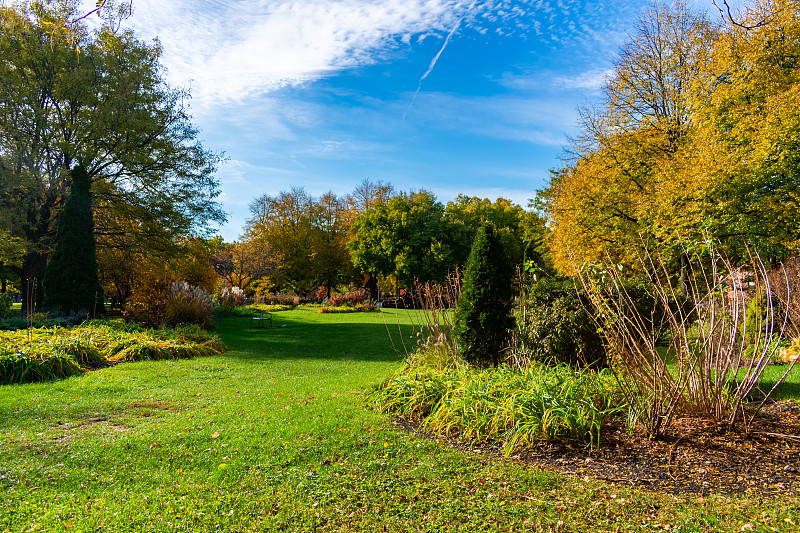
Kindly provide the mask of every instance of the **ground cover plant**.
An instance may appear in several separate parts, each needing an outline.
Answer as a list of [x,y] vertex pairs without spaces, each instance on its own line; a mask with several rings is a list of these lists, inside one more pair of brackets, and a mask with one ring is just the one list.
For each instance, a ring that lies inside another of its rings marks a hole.
[[258,310],[266,312],[272,312],[289,311],[294,310],[296,306],[289,304],[282,304],[276,303],[274,304],[252,304],[248,305],[245,309],[246,312],[252,313],[252,310]]
[[0,384],[45,381],[79,375],[88,367],[102,364],[148,360],[177,359],[220,354],[226,349],[218,337],[209,334],[196,326],[184,326],[155,330],[126,324],[121,321],[95,321],[73,328],[34,328],[12,332],[0,332]]
[[624,401],[610,372],[576,371],[565,365],[552,366],[532,364],[523,369],[514,369],[506,365],[496,368],[474,369],[462,363],[443,369],[427,366],[406,365],[366,398],[376,409],[419,422],[422,430],[459,438],[467,442],[500,442],[506,457],[518,449],[540,441],[550,442],[559,440],[574,441],[592,446],[599,444],[603,424],[611,416],[623,410]]
[[[464,447],[457,449],[445,442],[412,436],[381,413],[365,409],[362,394],[402,365],[391,343],[413,342],[412,323],[424,320],[417,312],[387,310],[377,313],[328,315],[301,308],[280,317],[287,328],[251,331],[245,317],[221,319],[217,331],[230,349],[222,355],[192,359],[121,364],[67,380],[0,387],[0,529],[11,531],[410,531],[681,531],[686,532],[795,531],[800,509],[792,484],[775,496],[648,492],[628,483],[616,484],[595,478],[589,467],[600,464],[599,451],[567,464],[572,474],[559,472],[556,460],[569,457],[553,452],[551,464],[544,470]],[[391,341],[385,323],[393,324]]]

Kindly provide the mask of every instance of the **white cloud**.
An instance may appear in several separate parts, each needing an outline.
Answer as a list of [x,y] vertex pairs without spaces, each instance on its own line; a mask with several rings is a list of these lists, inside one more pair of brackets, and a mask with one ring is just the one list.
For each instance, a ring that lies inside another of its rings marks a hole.
[[600,90],[613,73],[613,69],[593,69],[573,76],[559,76],[554,79],[556,85],[564,88],[573,89]]
[[500,84],[511,89],[523,91],[558,90],[574,90],[584,92],[599,91],[613,72],[612,68],[593,68],[582,72],[571,74],[556,74],[555,72],[540,70],[533,72],[524,72],[520,74],[505,73],[497,80]]
[[457,0],[225,0],[203,2],[188,0],[136,0],[130,22],[140,34],[157,37],[163,42],[171,83],[178,83],[191,79],[193,92],[199,99],[225,99],[238,100],[288,86],[300,85],[339,70],[375,62],[381,55],[410,41],[413,34],[446,31],[465,11],[468,2]]
[[[418,43],[432,35],[443,39],[458,20],[463,18],[463,29],[485,34],[487,22],[500,25],[496,31],[553,42],[618,42],[620,37],[616,28],[621,13],[642,2],[629,0],[589,5],[583,0],[549,1],[541,0],[191,0],[134,0],[134,13],[129,22],[141,37],[160,38],[164,49],[164,63],[169,69],[168,78],[172,84],[182,84],[191,79],[196,102],[209,106],[222,100],[242,100],[288,86],[298,86],[342,70],[381,61],[397,50]],[[564,21],[565,17],[576,24],[570,28]],[[95,2],[83,0],[88,6]]]

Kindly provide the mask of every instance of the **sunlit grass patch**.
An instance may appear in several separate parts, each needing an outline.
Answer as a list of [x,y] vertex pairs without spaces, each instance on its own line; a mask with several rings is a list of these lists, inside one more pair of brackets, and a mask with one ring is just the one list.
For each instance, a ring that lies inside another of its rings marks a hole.
[[251,330],[243,318],[221,319],[216,332],[231,349],[223,356],[119,365],[75,379],[0,387],[0,490],[0,531],[149,531],[236,532],[381,531],[398,532],[625,531],[640,533],[664,531],[740,533],[747,523],[756,531],[796,531],[798,505],[795,493],[762,502],[745,496],[693,496],[660,494],[634,487],[531,467],[516,461],[497,461],[493,456],[454,449],[437,440],[418,438],[392,425],[389,416],[364,408],[361,392],[380,382],[402,365],[387,335],[387,322],[396,343],[415,340],[410,319],[419,324],[418,312],[389,309],[376,313],[329,315],[300,307],[280,318],[288,327],[274,330]]

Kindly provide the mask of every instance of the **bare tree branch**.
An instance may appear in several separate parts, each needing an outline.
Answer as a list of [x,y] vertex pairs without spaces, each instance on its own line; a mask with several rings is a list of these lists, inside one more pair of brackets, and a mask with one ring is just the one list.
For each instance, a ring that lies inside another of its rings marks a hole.
[[718,5],[717,0],[712,0],[712,4],[716,7],[719,12],[721,17],[733,25],[746,30],[751,30],[768,25],[771,21],[771,17],[766,16],[761,20],[752,25],[748,25],[743,22],[739,22],[734,18],[731,7],[726,0],[722,0],[722,6]]

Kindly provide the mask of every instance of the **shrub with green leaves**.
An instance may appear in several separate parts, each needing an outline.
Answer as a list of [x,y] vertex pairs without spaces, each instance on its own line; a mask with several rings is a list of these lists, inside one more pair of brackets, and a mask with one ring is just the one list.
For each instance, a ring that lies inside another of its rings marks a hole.
[[8,292],[0,294],[0,317],[4,317],[9,315],[12,305],[12,300],[10,295]]
[[532,360],[550,363],[566,363],[573,367],[607,367],[606,352],[602,336],[598,332],[598,327],[594,319],[587,310],[590,301],[570,280],[558,279],[542,279],[530,285],[521,297],[516,310],[518,345],[516,349]]
[[[770,302],[768,302],[766,293],[762,290],[757,293],[747,304],[745,316],[745,337],[748,344],[751,345],[764,341],[765,334],[769,332],[769,325],[767,322],[775,312],[771,313],[769,311]],[[773,304],[778,302],[772,302]]]

